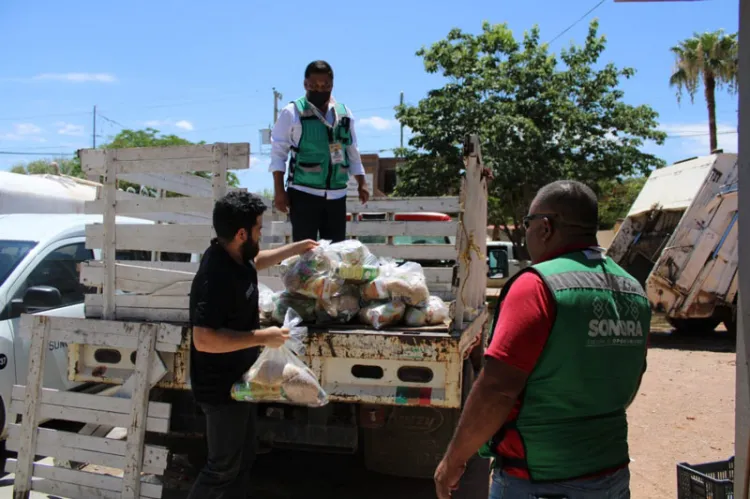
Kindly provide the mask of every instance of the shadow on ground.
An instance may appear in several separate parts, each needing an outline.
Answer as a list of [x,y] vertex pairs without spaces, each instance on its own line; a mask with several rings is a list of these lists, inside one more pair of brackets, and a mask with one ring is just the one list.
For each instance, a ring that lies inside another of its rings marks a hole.
[[[435,499],[435,493],[432,480],[424,480],[393,477],[366,471],[360,457],[349,455],[339,455],[282,451],[276,450],[269,454],[261,455],[253,466],[251,487],[249,497],[268,499],[308,499],[314,497],[372,499]],[[191,483],[196,473],[191,469],[176,470],[172,467],[163,499],[182,499],[186,497]]]
[[650,348],[683,350],[688,351],[699,351],[725,353],[736,353],[736,338],[728,334],[724,327],[720,326],[714,330],[698,331],[690,333],[676,333],[662,315],[654,315],[651,325],[651,329],[649,338]]

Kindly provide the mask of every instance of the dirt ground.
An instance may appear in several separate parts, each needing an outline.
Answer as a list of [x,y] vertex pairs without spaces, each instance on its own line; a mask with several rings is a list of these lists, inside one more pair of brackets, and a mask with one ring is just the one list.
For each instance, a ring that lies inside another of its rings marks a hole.
[[656,499],[676,497],[676,463],[681,462],[696,464],[713,461],[725,460],[734,455],[735,399],[735,344],[720,327],[716,332],[688,338],[670,335],[668,326],[657,317],[652,326],[651,346],[648,356],[648,369],[637,397],[629,411],[630,444],[631,450],[631,489],[633,499]]

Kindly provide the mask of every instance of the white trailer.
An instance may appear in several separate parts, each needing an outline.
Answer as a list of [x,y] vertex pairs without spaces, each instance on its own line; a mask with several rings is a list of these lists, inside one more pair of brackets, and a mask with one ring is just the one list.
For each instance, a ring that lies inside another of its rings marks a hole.
[[712,330],[722,322],[732,334],[736,331],[736,310],[738,254],[738,170],[736,154],[717,153],[712,155],[689,159],[652,172],[608,250],[608,255],[636,277],[645,287],[653,309],[664,314],[672,326],[679,331],[697,331]]

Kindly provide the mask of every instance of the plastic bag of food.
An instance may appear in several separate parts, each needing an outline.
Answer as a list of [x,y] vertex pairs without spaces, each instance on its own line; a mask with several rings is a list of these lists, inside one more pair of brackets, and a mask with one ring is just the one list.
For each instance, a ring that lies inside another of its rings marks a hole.
[[326,245],[324,251],[335,254],[335,259],[344,264],[354,266],[364,265],[371,262],[377,265],[377,258],[372,255],[368,248],[359,241],[350,239],[335,243]]
[[351,284],[345,284],[336,295],[329,300],[320,304],[318,318],[319,323],[335,322],[344,323],[348,323],[352,318],[356,317],[360,309],[360,292],[359,287]]
[[337,253],[329,250],[330,245],[328,241],[321,241],[317,247],[301,255],[285,260],[281,265],[281,276],[285,289],[290,292],[300,294],[311,298],[328,299],[336,293],[341,284],[340,279],[331,279],[339,262]]
[[273,307],[270,318],[278,324],[283,324],[288,310],[293,309],[297,312],[304,322],[313,322],[316,318],[316,301],[310,298],[293,294],[287,291],[283,291],[273,295]]
[[444,323],[449,317],[449,308],[442,299],[436,296],[431,296],[424,307],[409,307],[405,315],[405,321],[406,325],[414,327],[429,325],[438,325]]
[[373,303],[361,309],[359,313],[359,318],[362,323],[372,326],[377,330],[381,329],[385,327],[397,324],[403,319],[407,305],[400,301],[395,302],[377,303]]
[[274,309],[274,292],[266,285],[262,283],[258,283],[259,295],[259,310],[261,317],[270,318],[272,313]]
[[232,386],[231,395],[234,400],[253,402],[277,402],[314,407],[320,407],[328,403],[328,396],[320,385],[314,373],[296,356],[304,353],[304,342],[308,328],[300,326],[302,319],[293,309],[288,309],[283,325],[290,330],[290,338],[285,344],[278,348],[265,347],[256,361],[240,380]]
[[367,301],[387,300],[402,301],[411,306],[415,307],[424,306],[430,297],[423,270],[420,264],[413,262],[407,262],[400,266],[392,262],[387,262],[380,267],[379,276],[372,281],[362,286],[362,297]]

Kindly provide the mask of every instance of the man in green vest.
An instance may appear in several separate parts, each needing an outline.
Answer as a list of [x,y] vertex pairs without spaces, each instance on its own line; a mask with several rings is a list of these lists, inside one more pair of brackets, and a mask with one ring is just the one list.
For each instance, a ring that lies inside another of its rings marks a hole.
[[447,499],[459,483],[467,461],[478,452],[482,458],[494,457],[490,499],[565,498],[569,499],[630,498],[626,409],[637,394],[646,365],[646,353],[651,311],[644,290],[636,280],[606,256],[597,244],[598,210],[596,195],[587,186],[575,181],[557,181],[540,189],[523,221],[532,266],[516,275],[503,289],[492,326],[485,367],[474,384],[464,408],[456,433],[434,475],[439,499]]
[[[274,204],[277,210],[285,213],[289,212],[294,241],[325,239],[337,242],[345,240],[347,211],[346,207],[347,185],[351,175],[356,179],[359,199],[364,204],[369,200],[369,192],[361,159],[358,151],[353,117],[350,110],[331,96],[333,85],[333,72],[331,66],[324,61],[314,61],[308,65],[305,71],[304,87],[307,93],[282,109],[272,132],[272,148],[270,169],[274,178]],[[284,184],[284,175],[287,171],[287,159],[288,163],[287,185]]]

